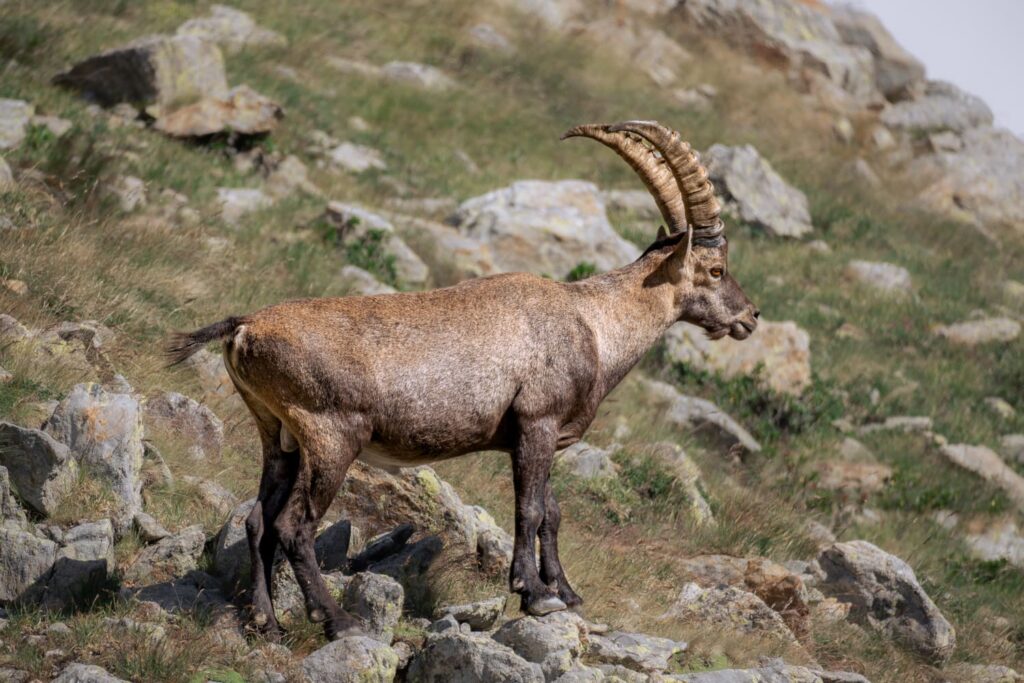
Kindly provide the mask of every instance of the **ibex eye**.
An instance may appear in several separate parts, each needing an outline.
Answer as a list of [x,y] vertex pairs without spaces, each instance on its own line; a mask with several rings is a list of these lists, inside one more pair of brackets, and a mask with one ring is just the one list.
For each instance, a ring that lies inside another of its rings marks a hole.
[[711,276],[715,278],[720,278],[723,274],[723,269],[718,267],[714,267],[710,271]]

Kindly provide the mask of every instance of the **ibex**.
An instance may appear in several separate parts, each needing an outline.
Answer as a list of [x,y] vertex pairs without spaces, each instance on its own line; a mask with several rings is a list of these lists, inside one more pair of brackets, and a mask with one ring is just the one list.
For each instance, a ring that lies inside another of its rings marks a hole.
[[[612,125],[585,125],[572,128],[562,138],[582,136],[600,141],[623,157],[646,184],[668,226],[638,260],[619,269],[567,284],[523,273],[499,274],[432,291],[290,301],[174,336],[167,352],[172,363],[183,360],[211,341],[222,340],[227,371],[255,420],[262,444],[263,468],[257,502],[246,522],[253,572],[252,609],[254,624],[269,635],[280,635],[270,595],[274,555],[279,543],[295,571],[311,621],[323,623],[328,639],[358,629],[360,625],[331,598],[315,562],[313,541],[318,522],[336,495],[354,459],[385,467],[417,466],[483,450],[510,452],[515,492],[515,537],[509,589],[521,595],[521,609],[537,616],[582,604],[560,565],[557,540],[561,514],[548,479],[555,452],[580,440],[601,402],[669,326],[681,320],[703,327],[711,338],[745,339],[755,330],[759,314],[728,270],[728,248],[713,188],[697,156],[677,133],[651,121],[631,121]],[[540,567],[534,552],[539,535]]]

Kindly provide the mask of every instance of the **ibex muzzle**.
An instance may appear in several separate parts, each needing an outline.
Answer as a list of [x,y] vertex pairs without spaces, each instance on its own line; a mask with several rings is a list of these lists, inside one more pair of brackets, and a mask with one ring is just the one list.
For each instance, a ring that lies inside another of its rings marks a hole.
[[[638,260],[614,271],[569,284],[520,273],[470,280],[449,288],[425,292],[290,301],[173,337],[168,355],[179,362],[213,340],[222,340],[228,373],[256,421],[262,443],[264,466],[256,504],[247,522],[252,562],[254,623],[273,637],[280,634],[270,595],[275,552],[280,544],[293,567],[311,619],[322,622],[331,639],[360,627],[330,596],[314,559],[313,542],[318,522],[336,495],[350,465],[357,458],[378,466],[413,466],[484,450],[506,451],[512,455],[515,495],[515,542],[509,583],[527,613],[542,614],[583,603],[568,581],[558,558],[559,508],[548,479],[554,453],[582,438],[603,399],[671,325],[681,320],[703,327],[712,338],[745,338],[756,329],[758,313],[729,272],[728,247],[713,190],[697,157],[677,134],[653,122],[637,121],[619,124],[579,126],[565,135],[591,137],[614,149],[633,167],[653,195],[668,226]],[[540,538],[539,566],[533,547]]]

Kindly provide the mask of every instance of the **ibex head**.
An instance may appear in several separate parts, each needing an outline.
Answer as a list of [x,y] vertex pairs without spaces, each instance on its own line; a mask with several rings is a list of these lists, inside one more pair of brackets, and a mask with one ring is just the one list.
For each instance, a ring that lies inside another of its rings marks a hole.
[[681,306],[680,320],[701,326],[713,340],[728,336],[744,340],[756,329],[759,311],[747,297],[729,271],[727,242],[714,189],[698,157],[677,133],[653,121],[628,121],[616,124],[592,124],[573,127],[562,138],[582,136],[598,140],[618,153],[638,174],[654,198],[668,228],[659,230],[658,239],[647,249],[668,254],[654,275],[654,279],[671,282],[675,287]]

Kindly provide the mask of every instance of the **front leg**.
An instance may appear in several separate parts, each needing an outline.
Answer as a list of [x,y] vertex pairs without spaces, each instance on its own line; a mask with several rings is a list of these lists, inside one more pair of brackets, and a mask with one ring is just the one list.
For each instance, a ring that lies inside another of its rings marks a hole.
[[536,421],[522,424],[516,448],[512,455],[512,462],[515,493],[515,535],[512,564],[510,574],[510,589],[521,595],[521,611],[537,616],[566,609],[566,604],[540,579],[535,551],[535,540],[545,515],[545,490],[557,440],[557,428],[553,423],[546,421]]
[[566,577],[560,562],[558,546],[558,535],[561,517],[559,506],[549,481],[545,487],[545,508],[544,519],[539,529],[540,551],[540,576],[542,581],[555,590],[559,598],[569,607],[576,607],[583,604],[583,599],[573,590]]

